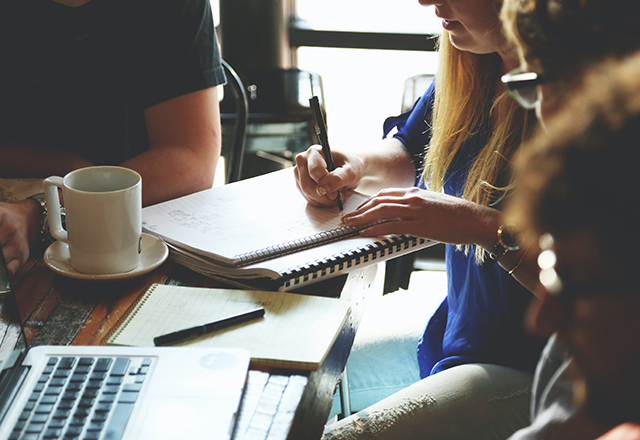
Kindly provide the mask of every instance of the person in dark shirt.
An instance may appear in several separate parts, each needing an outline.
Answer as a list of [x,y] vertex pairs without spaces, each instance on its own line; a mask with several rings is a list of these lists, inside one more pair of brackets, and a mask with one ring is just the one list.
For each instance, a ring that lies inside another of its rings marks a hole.
[[[209,0],[26,0],[1,3],[0,8],[0,129],[0,178],[45,178],[51,175],[63,176],[74,169],[94,165],[119,165],[137,170],[143,177],[143,205],[149,205],[211,187],[221,147],[221,135],[217,86],[226,81],[221,63]],[[10,273],[14,274],[28,257],[30,248],[39,242],[43,210],[36,200],[27,198],[0,204],[0,240]],[[2,185],[10,185],[11,181],[4,180]]]

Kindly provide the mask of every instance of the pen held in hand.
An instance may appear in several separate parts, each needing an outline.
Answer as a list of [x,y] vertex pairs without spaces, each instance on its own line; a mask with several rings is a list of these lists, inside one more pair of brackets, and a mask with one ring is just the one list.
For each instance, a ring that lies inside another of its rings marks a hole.
[[[323,154],[327,163],[327,171],[332,172],[335,168],[333,157],[329,145],[325,120],[320,107],[318,97],[314,95],[309,101],[314,120],[315,130],[322,147]],[[335,200],[341,212],[343,210],[343,200],[339,189]]]
[[155,337],[153,341],[155,346],[163,346],[193,338],[241,323],[259,318],[264,316],[265,312],[264,308],[261,307],[256,309],[206,324],[201,325],[169,333]]

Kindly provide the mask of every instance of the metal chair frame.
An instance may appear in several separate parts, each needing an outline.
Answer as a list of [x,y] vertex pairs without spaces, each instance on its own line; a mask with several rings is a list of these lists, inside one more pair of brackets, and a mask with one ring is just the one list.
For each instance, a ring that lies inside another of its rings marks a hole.
[[243,162],[248,123],[249,107],[247,94],[243,83],[236,72],[226,61],[222,60],[222,64],[227,78],[227,85],[231,89],[236,108],[236,117],[234,127],[234,133],[231,156],[227,170],[227,174],[226,183],[231,183],[240,180]]

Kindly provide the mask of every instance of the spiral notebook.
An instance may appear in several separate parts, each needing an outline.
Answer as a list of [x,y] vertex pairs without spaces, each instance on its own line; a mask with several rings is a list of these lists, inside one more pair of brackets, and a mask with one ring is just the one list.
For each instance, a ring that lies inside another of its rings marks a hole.
[[[346,273],[355,268],[383,261],[433,245],[432,241],[409,236],[398,235],[375,238],[360,237],[358,228],[348,227],[340,223],[341,213],[337,207],[315,207],[308,204],[296,187],[292,169],[287,169],[200,192],[148,207],[143,209],[143,229],[162,238],[170,246],[170,258],[187,267],[213,278],[221,279],[235,285],[270,290],[290,290],[326,278]],[[345,202],[344,212],[351,212],[368,198],[363,194],[351,193]]]
[[122,321],[115,326],[112,334],[107,335],[107,344],[144,347],[153,346],[154,337],[178,330],[204,324],[262,306],[266,312],[263,318],[233,325],[195,338],[173,344],[180,346],[216,348],[241,348],[250,351],[252,365],[263,367],[278,367],[308,370],[318,370],[350,315],[350,303],[345,300],[282,292],[273,292],[221,289],[154,284],[147,291],[125,314]]

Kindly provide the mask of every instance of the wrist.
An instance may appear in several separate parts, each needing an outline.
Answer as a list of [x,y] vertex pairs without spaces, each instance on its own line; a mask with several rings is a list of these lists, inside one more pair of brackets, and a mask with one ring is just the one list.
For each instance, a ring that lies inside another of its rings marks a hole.
[[13,204],[19,214],[23,219],[24,225],[26,225],[26,237],[30,248],[36,247],[41,241],[41,228],[44,216],[43,210],[40,204],[35,200],[31,198],[24,199],[14,202]]
[[[35,215],[28,218],[38,220],[35,226],[30,223],[29,230],[29,242],[32,247],[38,245],[46,247],[56,240],[50,234],[48,218],[48,212],[44,193],[36,193],[28,197],[26,201],[31,201],[32,210],[35,205]],[[63,227],[65,223],[65,214],[64,209],[63,207],[60,207]]]
[[518,230],[514,225],[504,224],[497,229],[495,243],[488,254],[488,258],[485,260],[484,267],[489,268],[497,261],[511,251],[513,253],[520,251],[520,235]]
[[476,215],[474,220],[476,228],[475,233],[475,240],[471,241],[478,246],[482,247],[487,253],[491,252],[497,241],[497,231],[500,226],[504,224],[504,217],[502,213],[495,209],[475,204],[480,211]]

